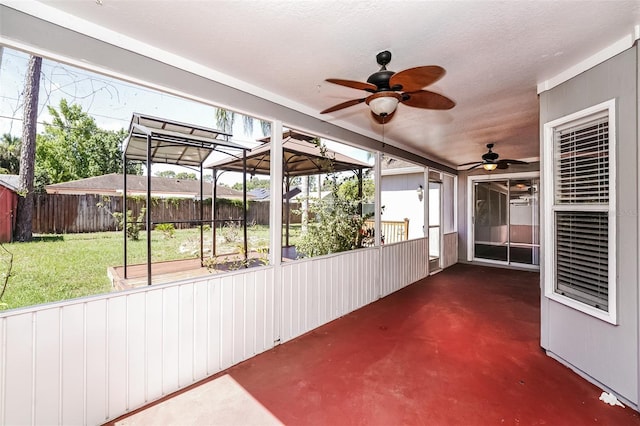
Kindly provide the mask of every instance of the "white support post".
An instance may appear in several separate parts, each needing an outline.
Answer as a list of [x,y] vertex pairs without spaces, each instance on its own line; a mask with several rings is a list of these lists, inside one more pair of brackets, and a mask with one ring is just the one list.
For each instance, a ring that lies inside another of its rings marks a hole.
[[282,262],[282,238],[283,188],[282,184],[283,180],[283,151],[282,144],[283,126],[281,121],[274,120],[271,124],[271,141],[270,156],[271,160],[270,175],[270,216],[269,221],[270,243],[270,252],[269,256],[271,265],[273,265],[273,281],[274,313],[273,317],[274,325],[274,345],[280,344],[282,331],[282,303],[281,299],[282,291],[282,272],[281,268]]

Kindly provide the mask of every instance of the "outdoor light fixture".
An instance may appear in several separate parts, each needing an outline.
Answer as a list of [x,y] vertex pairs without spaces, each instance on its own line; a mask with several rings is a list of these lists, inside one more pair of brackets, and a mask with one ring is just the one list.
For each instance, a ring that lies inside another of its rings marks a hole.
[[486,171],[492,171],[496,169],[497,168],[497,164],[495,163],[485,163],[484,162],[483,167]]
[[401,99],[401,95],[397,93],[388,91],[382,91],[384,92],[379,92],[372,95],[367,98],[366,102],[369,106],[372,112],[377,115],[383,117],[387,116],[391,114],[395,111],[398,104]]
[[418,185],[417,192],[416,190],[418,197],[419,201],[421,201],[423,200],[424,192],[422,185]]

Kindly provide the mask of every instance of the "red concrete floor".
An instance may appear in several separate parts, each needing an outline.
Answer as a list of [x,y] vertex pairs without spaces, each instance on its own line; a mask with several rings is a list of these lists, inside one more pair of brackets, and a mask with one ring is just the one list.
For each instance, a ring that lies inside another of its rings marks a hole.
[[640,425],[639,413],[630,408],[613,407],[599,401],[600,390],[542,352],[539,343],[539,273],[459,264],[294,340],[227,370],[230,375],[286,425],[469,425]]
[[[640,414],[632,409],[608,405],[599,400],[602,391],[545,354],[540,347],[539,273],[458,264],[292,341],[235,366],[208,380],[228,374],[285,425],[370,425],[374,426],[417,425],[589,425],[640,425]],[[206,406],[206,401],[196,401],[194,406]]]

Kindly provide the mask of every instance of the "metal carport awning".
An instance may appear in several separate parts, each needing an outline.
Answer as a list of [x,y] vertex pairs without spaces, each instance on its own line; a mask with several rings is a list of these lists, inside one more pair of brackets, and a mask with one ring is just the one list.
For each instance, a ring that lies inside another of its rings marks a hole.
[[[321,144],[317,137],[293,130],[288,130],[282,134],[283,165],[284,190],[287,194],[291,189],[289,185],[289,177],[307,176],[325,173],[354,172],[358,179],[358,196],[362,197],[362,186],[363,170],[372,168],[370,164],[329,149]],[[205,163],[204,167],[212,168],[214,172],[214,192],[218,171],[244,172],[245,176],[247,172],[252,175],[269,175],[271,167],[271,137],[260,139],[263,144],[247,153],[241,158],[233,158]],[[286,204],[286,246],[289,246],[289,222],[290,198],[284,197]]]
[[[200,173],[200,255],[202,264],[203,256],[203,163],[215,151],[224,153],[239,158],[245,158],[247,148],[230,141],[232,135],[221,131],[165,119],[134,113],[130,122],[129,133],[123,144],[123,170],[124,182],[123,186],[124,250],[124,278],[127,279],[127,189],[126,185],[127,165],[127,160],[145,161],[147,170],[146,219],[147,241],[147,282],[150,286],[152,281],[151,270],[151,188],[151,164],[159,163],[190,167],[199,167]],[[245,248],[246,253],[246,208],[244,222]],[[246,206],[246,191],[244,191],[243,202]],[[246,179],[246,172],[244,174],[243,183]],[[241,157],[237,154],[242,151]]]
[[[285,131],[282,138],[283,156],[283,174],[287,177],[305,176],[331,172],[351,171],[372,168],[369,164],[323,147],[316,142],[317,138],[297,131]],[[271,157],[271,150],[270,137],[259,140],[264,144],[248,152],[246,159],[246,171],[251,174],[270,175]],[[218,170],[243,172],[243,158],[232,158],[209,163],[205,163],[204,167]]]

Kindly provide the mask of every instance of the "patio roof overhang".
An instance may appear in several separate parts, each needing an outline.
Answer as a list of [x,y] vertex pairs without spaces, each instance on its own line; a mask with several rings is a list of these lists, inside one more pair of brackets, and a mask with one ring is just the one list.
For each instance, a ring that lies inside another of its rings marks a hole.
[[[283,176],[288,177],[305,176],[326,173],[350,171],[371,168],[370,164],[331,150],[320,147],[315,141],[316,137],[293,131],[288,131],[283,134]],[[252,175],[269,175],[271,163],[270,148],[271,150],[270,138],[261,139],[264,144],[249,152],[246,157],[246,172]],[[204,167],[217,170],[243,172],[243,158],[232,158],[209,163],[205,162]]]
[[129,133],[124,142],[124,152],[127,159],[185,166],[196,166],[200,167],[213,151],[218,151],[228,153],[246,150],[246,148],[229,140],[232,135],[216,130],[140,114],[134,113],[130,124]]

